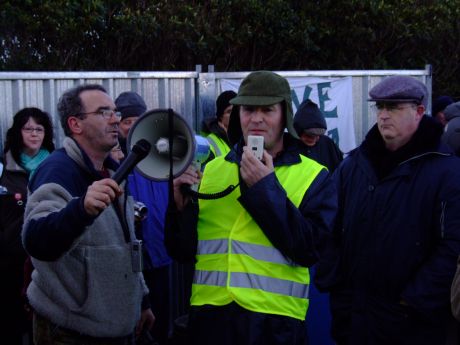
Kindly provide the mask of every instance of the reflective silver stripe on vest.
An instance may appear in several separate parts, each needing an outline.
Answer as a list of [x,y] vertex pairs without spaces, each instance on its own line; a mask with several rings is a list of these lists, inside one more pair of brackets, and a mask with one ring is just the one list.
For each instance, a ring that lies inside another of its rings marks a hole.
[[228,252],[228,240],[226,239],[219,239],[215,240],[200,240],[198,243],[197,254],[224,254]]
[[247,242],[236,241],[232,241],[232,254],[245,254],[250,256],[258,260],[287,265],[292,266],[298,266],[290,259],[285,257],[280,251],[273,247],[269,247],[261,245],[247,243]]
[[263,276],[254,274],[238,273],[232,273],[230,279],[230,286],[264,290],[265,291],[294,297],[307,299],[309,291],[309,284],[303,284],[286,280]]
[[220,150],[217,144],[212,138],[208,137],[206,137],[206,138],[211,146],[213,146],[213,149],[214,147],[216,157],[220,156],[221,154]]
[[193,281],[194,284],[211,285],[220,286],[225,287],[227,282],[227,272],[213,271],[212,271],[195,270]]
[[[269,277],[253,274],[235,272],[230,274],[230,286],[233,287],[257,289],[273,293],[300,298],[307,299],[309,292],[309,285],[276,278]],[[225,287],[227,282],[227,273],[218,271],[208,271],[196,270],[194,276],[193,283],[196,284]]]
[[[269,247],[261,245],[238,241],[232,241],[232,254],[241,254],[248,255],[257,260],[265,261],[280,264],[291,266],[299,266],[290,259],[285,257],[280,251],[273,247]],[[197,254],[223,254],[228,253],[228,239],[216,239],[214,240],[199,240],[198,245]]]

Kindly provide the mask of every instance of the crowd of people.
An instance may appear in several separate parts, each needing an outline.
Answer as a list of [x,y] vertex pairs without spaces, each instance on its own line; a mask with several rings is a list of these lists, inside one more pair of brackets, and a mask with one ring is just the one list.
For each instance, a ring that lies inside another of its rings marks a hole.
[[[63,92],[56,107],[65,138],[60,148],[55,149],[51,116],[37,107],[18,110],[6,135],[0,184],[0,273],[4,279],[0,287],[0,340],[6,344],[169,345],[203,344],[274,345],[458,344],[460,340],[460,130],[460,103],[445,95],[433,100],[432,116],[428,115],[429,94],[423,82],[408,76],[387,76],[369,91],[369,101],[375,111],[376,122],[357,149],[343,153],[329,136],[323,111],[310,99],[303,100],[294,114],[289,83],[285,78],[268,70],[249,73],[236,92],[226,90],[216,97],[216,113],[204,120],[202,131],[210,144],[211,155],[201,171],[192,165],[183,173],[167,182],[154,181],[134,170],[121,182],[112,178],[129,153],[129,130],[141,118],[148,115],[146,102],[136,91],[123,92],[113,99],[102,85],[83,83]],[[174,340],[171,306],[176,300],[171,283],[174,262],[193,268],[185,336]],[[330,334],[318,340],[308,326],[307,313],[321,321]],[[257,158],[247,141],[249,136],[263,137],[263,158]],[[199,192],[214,198],[201,198],[184,190],[183,185],[199,185]],[[230,193],[219,193],[232,185]]]

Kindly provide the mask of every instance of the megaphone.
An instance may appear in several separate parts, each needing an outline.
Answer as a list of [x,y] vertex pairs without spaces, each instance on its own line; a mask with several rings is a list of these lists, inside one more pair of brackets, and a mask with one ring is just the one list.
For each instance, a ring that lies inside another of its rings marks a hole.
[[[130,151],[145,140],[148,145],[141,145],[146,147],[150,144],[150,149],[145,158],[140,161],[135,168],[140,174],[147,178],[157,181],[163,181],[170,180],[170,175],[173,179],[185,172],[189,165],[194,164],[195,168],[199,169],[202,163],[206,161],[210,153],[210,149],[209,142],[203,137],[196,135],[185,120],[171,109],[159,109],[146,112],[136,121],[129,131],[127,140],[128,158],[131,153]],[[209,194],[198,193],[193,186],[182,185],[181,191],[198,198],[205,199],[215,199],[223,197],[231,193],[239,184],[228,186],[225,190]]]
[[135,169],[142,175],[147,178],[157,181],[165,181],[169,179],[171,162],[172,164],[172,176],[176,177],[182,174],[187,168],[191,164],[195,162],[202,163],[208,158],[210,151],[209,144],[205,138],[195,135],[185,119],[171,109],[156,109],[144,113],[135,123],[131,128],[128,134],[127,143],[128,152],[130,152],[135,144],[140,140],[147,140],[151,146],[149,152],[145,158],[138,163]]

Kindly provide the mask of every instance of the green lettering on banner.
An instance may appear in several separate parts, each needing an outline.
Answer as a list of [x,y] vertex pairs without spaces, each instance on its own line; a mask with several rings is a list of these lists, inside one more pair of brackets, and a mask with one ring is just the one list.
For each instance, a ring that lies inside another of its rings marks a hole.
[[[299,102],[296,92],[292,89],[291,90],[291,95],[292,101],[295,106],[296,109],[300,108],[299,107],[301,102]],[[303,95],[302,101],[309,99],[312,89],[312,88],[307,85],[304,90]]]
[[329,82],[325,82],[327,83],[319,83],[318,86],[319,107],[323,113],[326,118],[337,118],[338,116],[337,111],[337,107],[336,107],[330,111],[326,111],[325,109],[325,105],[326,101],[329,101],[330,99],[328,95],[328,91],[324,89],[326,89],[331,87],[331,83]]
[[337,146],[339,146],[339,133],[337,128],[335,128],[327,131],[327,135],[334,141]]

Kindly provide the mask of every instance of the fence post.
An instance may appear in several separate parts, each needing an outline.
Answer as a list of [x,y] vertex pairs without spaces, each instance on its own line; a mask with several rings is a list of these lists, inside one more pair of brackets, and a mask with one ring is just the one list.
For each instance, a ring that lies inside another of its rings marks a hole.
[[216,77],[214,71],[214,65],[209,65],[207,73],[198,73],[198,85],[197,100],[198,98],[197,113],[196,130],[198,133],[201,129],[201,124],[203,119],[214,116],[216,111],[215,106],[215,100],[217,96],[216,83]]

